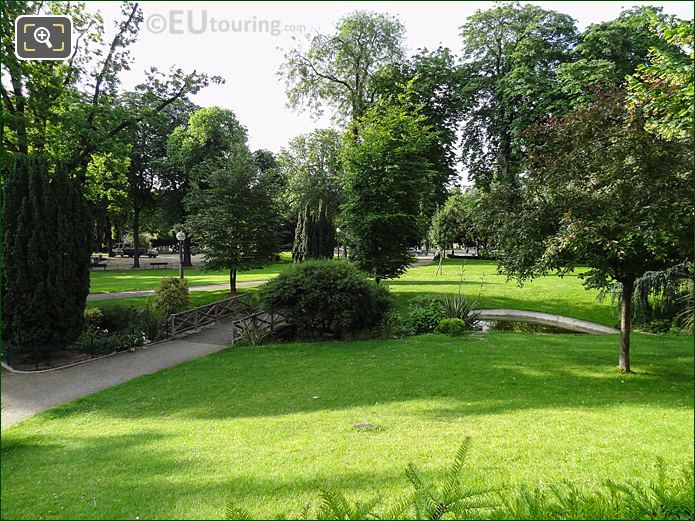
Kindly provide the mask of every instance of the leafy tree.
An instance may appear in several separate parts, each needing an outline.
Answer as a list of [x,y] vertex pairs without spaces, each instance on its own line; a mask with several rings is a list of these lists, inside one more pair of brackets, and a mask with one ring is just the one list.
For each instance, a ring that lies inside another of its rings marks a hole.
[[230,269],[230,291],[236,293],[236,271],[260,267],[272,261],[277,249],[275,231],[276,218],[272,199],[266,178],[262,177],[246,142],[246,131],[238,122],[232,111],[214,107],[207,109],[202,109],[193,114],[179,142],[182,148],[179,152],[189,160],[194,160],[186,165],[194,175],[188,179],[190,186],[184,202],[187,218],[187,226],[201,247],[206,267],[210,269]]
[[513,205],[506,199],[504,187],[493,195],[499,198],[497,246],[504,272],[522,281],[552,270],[564,275],[578,266],[588,266],[590,270],[580,275],[588,288],[608,288],[614,281],[622,284],[620,370],[630,372],[631,305],[634,282],[647,271],[656,271],[693,258],[693,189],[691,177],[692,161],[689,143],[665,141],[644,130],[644,119],[625,111],[624,98],[619,91],[607,91],[592,102],[558,118],[536,126],[530,133],[528,175],[524,177],[522,189],[513,196]]
[[296,223],[293,257],[297,261],[313,258],[332,258],[335,239],[335,222],[341,199],[341,189],[343,174],[341,159],[342,140],[340,134],[334,130],[326,129],[295,137],[286,148],[282,149],[278,157],[278,169],[286,184],[283,203],[287,217]]
[[590,100],[593,94],[591,87],[599,87],[609,85],[624,86],[627,78],[635,72],[637,68],[648,60],[650,49],[655,46],[664,47],[650,27],[654,20],[664,19],[660,8],[649,6],[641,6],[622,11],[618,18],[609,21],[592,24],[580,35],[578,43],[571,53],[571,61],[559,65],[558,72],[562,82],[561,87],[575,105]]
[[335,229],[331,220],[328,214],[327,208],[320,201],[317,211],[313,212],[307,205],[298,217],[292,254],[294,262],[300,262],[310,259],[332,259],[336,240],[335,237]]
[[491,9],[475,12],[461,29],[464,42],[463,61],[467,78],[465,92],[467,107],[462,128],[463,136],[462,145],[463,161],[471,179],[485,189],[496,175],[507,182],[514,183],[522,162],[523,132],[525,128],[549,115],[562,111],[566,102],[559,88],[557,66],[568,59],[568,54],[576,40],[576,31],[573,19],[567,15],[528,4],[510,3],[497,5]]
[[[134,244],[133,267],[140,268],[139,256],[142,211],[153,205],[155,198],[154,190],[159,187],[166,168],[168,137],[176,128],[186,123],[193,109],[192,105],[187,99],[183,98],[174,102],[161,111],[149,114],[124,132],[124,137],[127,141],[129,149],[129,166],[126,173],[128,200],[131,213]],[[144,85],[140,85],[131,93],[126,93],[124,103],[135,111],[140,104],[147,103],[148,97],[154,95]]]
[[426,235],[433,214],[438,206],[444,204],[447,195],[446,186],[457,177],[457,147],[459,140],[457,132],[466,104],[463,94],[465,79],[464,68],[456,64],[454,56],[448,48],[440,47],[433,51],[422,49],[406,61],[388,66],[381,70],[377,78],[380,96],[391,96],[404,91],[407,88],[411,89],[415,102],[422,105],[421,112],[435,136],[427,153],[427,158],[432,166],[432,175],[421,195],[420,206],[420,225],[422,236]]
[[34,155],[28,156],[15,155],[14,161],[6,162],[3,169],[4,189],[3,212],[3,318],[2,336],[5,346],[34,351],[35,355],[43,357],[70,344],[81,332],[85,303],[89,288],[90,224],[86,217],[88,213],[80,185],[61,167],[50,173],[48,159]]
[[647,121],[646,126],[649,131],[656,133],[666,139],[689,139],[693,134],[693,21],[678,20],[674,17],[660,20],[654,16],[651,27],[653,32],[661,44],[650,47],[648,61],[639,65],[636,72],[628,79],[630,95],[628,102],[631,108],[644,111]]
[[344,154],[346,201],[342,211],[343,227],[348,237],[351,258],[359,267],[373,276],[376,281],[399,276],[413,260],[407,248],[420,239],[418,224],[419,202],[425,178],[431,174],[431,167],[426,157],[433,135],[426,124],[419,105],[413,105],[407,92],[392,99],[383,99],[376,102],[367,110],[359,127],[359,138],[355,139],[353,133],[346,138]]
[[312,37],[307,36],[308,49],[297,47],[287,52],[280,73],[285,79],[289,104],[296,108],[304,106],[321,115],[324,105],[333,108],[337,119],[347,121],[360,119],[376,96],[375,74],[386,64],[398,62],[403,56],[403,26],[397,19],[388,15],[364,11],[356,11],[338,21],[335,32],[331,34],[318,33]]

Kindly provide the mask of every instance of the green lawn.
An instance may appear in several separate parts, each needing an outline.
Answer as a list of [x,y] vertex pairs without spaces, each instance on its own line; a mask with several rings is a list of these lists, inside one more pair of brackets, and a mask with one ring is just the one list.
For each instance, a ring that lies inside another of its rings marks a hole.
[[[90,279],[90,293],[102,293],[154,289],[162,277],[178,277],[180,270],[141,269],[143,270],[114,270],[92,271]],[[291,267],[291,254],[281,253],[281,261],[263,268],[239,272],[237,276],[237,282],[269,279]],[[229,271],[205,271],[195,268],[185,268],[185,275],[189,286],[195,286],[215,284],[229,284]]]
[[[97,301],[91,301],[87,302],[87,308],[91,308],[98,307],[102,308],[109,307],[124,307],[131,306],[138,309],[146,306],[151,301],[153,297],[129,297],[131,298],[112,299]],[[189,293],[189,308],[192,308],[213,302],[225,299],[230,297],[230,292],[227,290],[219,290],[215,291],[201,291]],[[255,287],[249,287],[247,288],[239,288],[239,293],[249,292],[254,293],[259,288]]]
[[[411,268],[399,279],[386,281],[396,298],[399,309],[405,309],[412,298],[428,294],[454,293],[458,291],[462,265],[464,266],[463,281],[463,293],[475,299],[480,292],[482,283],[481,306],[491,308],[511,308],[554,313],[613,326],[619,325],[617,310],[608,299],[597,303],[595,290],[586,290],[582,285],[577,273],[568,275],[562,278],[551,275],[525,283],[523,287],[496,272],[496,261],[466,261],[446,259],[442,275],[435,275],[437,268],[436,264]],[[128,289],[143,289],[155,287],[163,273],[144,271],[96,272],[92,274],[92,292],[121,291]],[[271,265],[263,269],[240,273],[239,280],[266,280],[291,267],[290,262]],[[191,286],[227,282],[228,274],[219,272],[201,272],[194,269],[187,277]],[[191,306],[200,305],[227,297],[226,291],[191,292]],[[137,307],[145,305],[146,299],[137,297],[106,302],[90,302],[89,307],[108,305],[133,305]]]
[[[463,436],[473,436],[474,446],[465,475],[474,481],[513,485],[570,480],[589,487],[608,477],[619,480],[653,477],[653,464],[658,456],[670,464],[683,464],[692,460],[693,434],[693,354],[691,337],[634,335],[633,362],[637,374],[623,375],[616,373],[617,336],[545,335],[492,333],[480,338],[454,338],[432,335],[399,340],[236,347],[141,378],[51,410],[2,431],[2,518],[222,518],[225,499],[232,497],[260,518],[287,513],[294,517],[324,482],[341,488],[352,498],[368,499],[377,491],[392,496],[409,490],[402,471],[408,462],[416,462],[430,477],[443,474]],[[351,425],[366,420],[381,427],[377,431],[357,432]]]
[[526,283],[521,288],[515,280],[507,281],[506,276],[496,274],[497,263],[493,261],[446,259],[443,264],[443,274],[436,275],[437,263],[409,269],[401,278],[387,281],[390,288],[396,296],[400,308],[406,307],[409,299],[426,294],[454,293],[458,291],[462,266],[464,267],[462,292],[467,296],[474,298],[481,294],[481,307],[492,308],[510,308],[553,313],[612,326],[619,324],[617,310],[611,303],[609,298],[601,302],[596,301],[597,291],[584,289],[578,276],[584,269],[561,278],[555,275],[544,276]]

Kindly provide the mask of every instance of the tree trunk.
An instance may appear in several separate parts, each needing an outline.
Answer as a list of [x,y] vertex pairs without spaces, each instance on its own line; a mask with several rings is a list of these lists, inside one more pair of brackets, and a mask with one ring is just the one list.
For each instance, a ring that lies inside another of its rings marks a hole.
[[236,284],[237,274],[237,270],[235,269],[230,269],[229,279],[230,283],[230,290],[231,294],[235,295],[237,292]]
[[139,241],[139,232],[140,208],[135,205],[133,215],[133,229],[134,239],[133,243],[134,247],[133,258],[133,268],[140,268]]
[[113,251],[113,230],[111,221],[107,213],[106,217],[107,239],[107,245],[108,257],[114,257],[115,255]]
[[183,263],[185,267],[192,267],[191,242],[190,235],[185,238],[183,246],[184,250],[184,263]]
[[621,314],[621,330],[619,363],[618,367],[621,372],[627,373],[631,372],[630,367],[630,360],[629,356],[630,346],[631,318],[631,311],[633,291],[634,284],[634,280],[622,281]]

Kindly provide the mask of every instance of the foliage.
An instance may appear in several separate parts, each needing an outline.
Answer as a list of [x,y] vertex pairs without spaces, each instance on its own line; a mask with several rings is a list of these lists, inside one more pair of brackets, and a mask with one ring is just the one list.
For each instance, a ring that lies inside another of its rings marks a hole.
[[259,298],[263,309],[280,313],[291,318],[297,325],[300,334],[308,337],[351,334],[374,327],[381,321],[391,305],[389,292],[365,278],[364,274],[346,261],[309,261],[294,265],[288,270],[261,287],[259,291]]
[[471,330],[479,320],[480,313],[478,309],[480,297],[475,300],[471,300],[465,297],[461,292],[459,286],[459,293],[446,295],[441,297],[443,313],[448,318],[454,318],[464,321]]
[[189,289],[186,279],[171,277],[167,277],[161,279],[155,291],[153,302],[154,306],[163,312],[167,316],[184,310],[188,307],[189,301]]
[[444,311],[441,298],[436,297],[422,297],[411,301],[410,308],[406,320],[410,333],[416,335],[432,332],[436,329],[441,320],[445,318]]
[[446,318],[441,320],[435,330],[435,332],[445,334],[452,336],[461,336],[471,331],[471,328],[466,321],[458,318]]
[[240,323],[241,331],[240,343],[243,345],[258,346],[268,341],[271,335],[270,331],[265,328],[262,323],[250,317],[249,319],[245,320]]
[[560,82],[557,76],[557,65],[569,60],[569,52],[577,39],[575,24],[570,16],[529,4],[505,3],[483,11],[476,11],[460,29],[463,40],[464,88],[465,109],[462,129],[463,137],[462,142],[463,164],[478,187],[486,189],[495,176],[504,182],[515,183],[515,176],[520,172],[524,139],[523,132],[528,126],[543,119],[549,114],[561,113],[567,103],[559,88]]
[[292,254],[293,260],[296,262],[312,259],[329,259],[333,258],[336,241],[335,236],[335,230],[328,214],[327,208],[321,201],[315,216],[308,206],[300,213],[298,217]]
[[236,293],[236,271],[259,268],[271,262],[277,252],[275,229],[275,212],[267,176],[262,176],[246,143],[246,132],[230,110],[213,107],[199,110],[192,115],[188,128],[177,132],[170,143],[186,160],[195,177],[189,179],[190,189],[184,202],[187,215],[187,226],[200,245],[207,269],[230,269],[230,290]]
[[420,203],[419,225],[421,238],[425,238],[432,215],[438,206],[444,204],[447,195],[446,190],[447,185],[456,181],[458,174],[457,166],[458,160],[457,148],[460,138],[457,133],[466,105],[466,98],[462,95],[465,79],[464,68],[459,65],[455,55],[447,48],[440,47],[435,50],[419,49],[409,59],[383,67],[375,79],[378,85],[378,97],[391,97],[410,90],[415,103],[420,105],[425,124],[431,128],[436,137],[430,143],[424,154],[432,167],[420,193]]
[[693,82],[693,20],[686,21],[671,17],[664,19],[653,17],[651,21],[653,31],[661,43],[650,48],[648,59],[637,67],[635,74],[628,79],[630,95],[628,99],[629,106],[634,109],[644,111],[646,118],[646,129],[666,139],[688,139],[692,137],[693,125]]
[[420,191],[431,167],[426,158],[426,150],[434,136],[425,122],[418,105],[413,105],[408,93],[399,95],[394,99],[377,101],[366,113],[358,126],[359,138],[347,134],[344,155],[346,186],[346,199],[342,215],[351,259],[378,282],[382,279],[399,277],[413,260],[407,248],[420,240],[418,222]]
[[4,342],[23,348],[42,348],[46,357],[49,352],[66,346],[78,337],[82,329],[86,297],[89,292],[89,256],[91,248],[88,213],[79,184],[60,166],[51,171],[47,158],[16,155],[14,161],[8,160],[3,166],[3,288],[2,337]]
[[101,327],[104,317],[102,310],[99,308],[89,308],[84,310],[84,330],[87,332],[95,332]]
[[600,489],[585,491],[567,480],[561,484],[534,488],[522,487],[513,494],[498,493],[503,506],[493,510],[489,519],[651,519],[692,519],[695,509],[693,503],[693,471],[684,465],[679,476],[675,477],[668,474],[662,460],[657,460],[656,478],[644,483],[634,480],[623,483],[607,480]]
[[[632,318],[634,323],[646,325],[651,322],[665,320],[669,325],[671,320],[684,311],[693,276],[692,265],[689,261],[660,271],[647,271],[634,282],[634,294],[632,304]],[[603,299],[609,295],[613,304],[619,304],[622,291],[622,284],[614,283],[598,294],[597,299]]]
[[571,52],[571,60],[558,66],[558,73],[561,80],[561,90],[569,96],[573,105],[578,105],[593,99],[595,88],[610,85],[624,87],[629,76],[633,74],[639,66],[647,61],[650,48],[660,43],[657,37],[650,29],[650,20],[662,18],[661,7],[641,6],[623,10],[616,19],[592,24],[580,34],[578,43]]
[[320,115],[325,104],[332,108],[338,119],[349,122],[360,120],[375,95],[376,87],[374,78],[380,69],[389,63],[397,63],[403,56],[403,45],[404,27],[397,18],[388,15],[366,11],[355,11],[338,21],[335,32],[331,34],[316,33],[312,36],[307,35],[307,50],[298,46],[287,52],[280,74],[285,80],[289,104],[296,108],[304,106]]
[[326,207],[329,215],[333,220],[338,210],[343,174],[341,159],[342,142],[341,135],[333,129],[318,129],[310,133],[293,138],[286,147],[282,149],[278,155],[278,169],[286,184],[282,202],[289,212],[295,216],[303,211],[307,206],[315,211],[321,203]]
[[594,101],[560,118],[553,118],[530,132],[528,172],[521,189],[512,193],[502,184],[485,203],[496,218],[496,244],[504,272],[524,280],[552,270],[564,275],[578,266],[588,266],[589,270],[581,276],[588,287],[605,288],[615,281],[623,283],[620,367],[629,372],[629,342],[632,290],[635,281],[647,271],[663,269],[691,258],[693,246],[693,189],[691,181],[692,158],[689,147],[682,143],[666,142],[645,131],[643,122],[627,114],[620,92],[608,91]]

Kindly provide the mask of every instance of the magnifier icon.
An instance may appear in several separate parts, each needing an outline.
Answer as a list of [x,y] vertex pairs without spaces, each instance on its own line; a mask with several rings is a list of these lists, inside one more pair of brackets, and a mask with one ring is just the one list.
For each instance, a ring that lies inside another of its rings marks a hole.
[[45,44],[49,49],[53,47],[50,41],[50,31],[44,27],[38,27],[34,32],[34,37],[37,42]]

